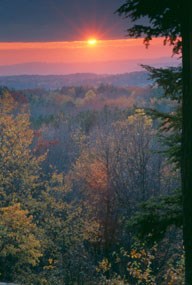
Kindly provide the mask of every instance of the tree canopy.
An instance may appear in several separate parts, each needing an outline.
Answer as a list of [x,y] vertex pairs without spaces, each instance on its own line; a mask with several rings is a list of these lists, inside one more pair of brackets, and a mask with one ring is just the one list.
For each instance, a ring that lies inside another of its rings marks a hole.
[[[182,19],[181,16],[182,2],[184,1],[178,0],[177,1],[171,0],[168,1],[164,0],[161,1],[157,0],[128,0],[116,11],[121,15],[131,19],[134,25],[127,29],[129,36],[138,38],[139,37],[144,37],[144,42],[148,45],[150,41],[154,37],[163,37],[165,45],[167,43],[173,45],[173,50],[176,54],[181,51],[182,43],[180,36],[181,36],[181,23]],[[143,18],[145,19],[146,24],[141,24],[137,21]]]

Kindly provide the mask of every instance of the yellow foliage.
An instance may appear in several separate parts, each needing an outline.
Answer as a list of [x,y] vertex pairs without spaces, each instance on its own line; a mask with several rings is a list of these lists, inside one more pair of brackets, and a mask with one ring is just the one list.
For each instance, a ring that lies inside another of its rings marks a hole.
[[129,274],[137,280],[138,284],[156,285],[155,278],[153,274],[152,268],[151,266],[154,259],[154,252],[156,251],[156,247],[154,246],[151,251],[148,251],[141,246],[140,248],[132,249],[130,253],[131,254],[126,255],[130,258],[130,260],[128,264],[128,268]]
[[101,272],[105,273],[111,269],[111,264],[107,258],[105,258],[100,262],[99,263],[99,264],[97,268],[96,267],[97,272],[103,271]]
[[184,285],[184,255],[181,255],[179,260],[178,260],[176,264],[175,264],[172,262],[171,261],[168,265],[168,268],[166,274],[165,273],[164,280],[165,280],[167,285]]
[[0,255],[5,257],[10,255],[17,257],[19,264],[30,264],[34,267],[38,262],[40,257],[42,256],[41,251],[41,245],[39,241],[36,236],[37,229],[35,225],[32,220],[32,216],[28,216],[28,211],[21,209],[20,204],[15,204],[8,207],[4,207],[0,209],[1,218],[0,223],[0,240],[1,250]]
[[18,106],[17,105],[9,93],[5,93],[0,100],[0,133],[1,137],[0,144],[0,194],[5,201],[10,202],[15,199],[16,195],[18,200],[20,198],[24,195],[27,196],[28,191],[33,189],[35,184],[37,183],[37,179],[39,174],[39,166],[41,162],[45,159],[45,156],[43,155],[37,158],[34,154],[31,148],[33,141],[34,136],[33,131],[30,127],[30,121],[29,114],[22,111],[18,115],[18,110],[14,109]]

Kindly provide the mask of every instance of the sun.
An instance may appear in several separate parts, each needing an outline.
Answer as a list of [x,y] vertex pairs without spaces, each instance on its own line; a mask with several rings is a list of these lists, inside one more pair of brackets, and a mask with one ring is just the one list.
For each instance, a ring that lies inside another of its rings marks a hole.
[[89,38],[87,42],[89,46],[95,46],[97,43],[97,39],[95,38],[90,38],[90,40]]

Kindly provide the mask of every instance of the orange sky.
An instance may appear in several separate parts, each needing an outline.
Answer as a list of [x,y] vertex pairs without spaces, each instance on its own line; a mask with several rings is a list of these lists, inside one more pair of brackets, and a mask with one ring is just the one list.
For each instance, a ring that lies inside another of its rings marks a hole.
[[0,65],[9,65],[21,63],[32,62],[60,63],[65,62],[65,63],[84,62],[90,63],[93,62],[114,61],[134,59],[143,59],[152,58],[171,57],[172,54],[171,47],[167,46],[163,46],[163,39],[159,38],[153,40],[150,47],[147,49],[144,47],[142,39],[131,39],[109,40],[99,40],[95,46],[89,46],[86,41],[58,42],[50,42],[16,43],[0,43]]

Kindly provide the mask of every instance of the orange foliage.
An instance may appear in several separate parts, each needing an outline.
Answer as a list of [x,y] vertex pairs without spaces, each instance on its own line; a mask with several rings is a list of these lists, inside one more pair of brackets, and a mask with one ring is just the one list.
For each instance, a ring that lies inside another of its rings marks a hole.
[[88,177],[87,176],[87,181],[89,185],[92,189],[101,190],[105,190],[107,186],[108,181],[106,165],[101,161],[95,160],[89,166],[89,171],[90,173]]

